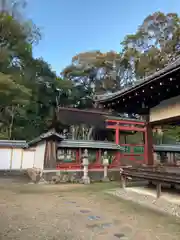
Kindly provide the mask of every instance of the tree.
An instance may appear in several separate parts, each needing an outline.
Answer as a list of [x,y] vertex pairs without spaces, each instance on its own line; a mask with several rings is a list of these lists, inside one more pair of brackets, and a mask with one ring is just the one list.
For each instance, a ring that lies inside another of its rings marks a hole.
[[1,94],[0,98],[1,104],[0,118],[0,122],[1,136],[8,139],[14,138],[13,133],[14,125],[17,119],[20,115],[25,117],[26,107],[29,103],[31,95],[32,89],[27,86],[27,72],[24,71],[25,67],[32,59],[32,45],[37,38],[33,29],[29,23],[23,21],[19,21],[16,14],[16,10],[18,5],[16,1],[14,6],[9,4],[13,1],[2,1],[0,16],[0,31],[1,35],[0,44],[0,90]]
[[16,120],[16,127],[14,130],[14,136],[18,137],[22,136],[22,130],[23,132],[23,138],[31,140],[32,136],[37,136],[44,132],[48,130],[52,123],[55,112],[56,107],[62,103],[65,105],[69,105],[70,100],[68,97],[68,93],[71,89],[73,85],[71,81],[65,80],[60,79],[62,78],[57,77],[56,73],[52,71],[51,66],[47,62],[42,59],[31,59],[28,65],[24,67],[23,71],[24,73],[24,78],[23,82],[32,92],[29,103],[25,109],[25,115],[19,116]]
[[0,32],[1,36],[0,43],[0,99],[1,103],[0,114],[0,134],[1,138],[12,139],[31,139],[39,135],[43,132],[48,130],[52,123],[56,107],[60,104],[63,105],[69,105],[74,103],[74,85],[71,80],[62,79],[52,70],[50,65],[44,59],[34,59],[32,55],[32,49],[35,43],[36,45],[41,37],[38,29],[34,23],[25,19],[23,10],[25,6],[25,1],[17,1],[6,0],[1,1],[0,10]]
[[0,3],[0,12],[6,13],[14,18],[18,19],[20,20],[23,14],[23,11],[27,4],[28,3],[24,0],[1,0]]
[[21,24],[6,12],[0,12],[0,31],[1,35],[0,44],[1,47],[0,52],[0,88],[1,94],[0,98],[1,102],[1,131],[5,133],[5,138],[12,138],[12,127],[14,122],[14,118],[16,114],[22,112],[22,107],[27,104],[31,91],[25,87],[22,83],[21,65],[22,65],[25,58],[31,57],[32,53],[31,49],[30,44],[27,40],[27,36],[25,34],[24,29]]
[[108,91],[112,92],[120,88],[119,74],[119,70],[118,66],[120,65],[121,58],[120,54],[116,53],[117,52],[112,51],[105,53],[98,51],[91,51],[89,52],[84,52],[77,55],[72,58],[72,64],[67,67],[63,70],[62,75],[67,78],[71,79],[76,85],[81,86],[84,90],[85,95],[90,95],[88,96],[92,98],[95,92],[98,93],[104,93]]
[[[163,67],[179,55],[179,42],[180,38],[179,19],[178,15],[173,13],[165,14],[158,12],[148,16],[137,30],[136,34],[127,35],[122,43],[122,51],[119,53],[112,51],[104,53],[98,50],[80,53],[73,57],[70,65],[63,70],[61,77],[56,74],[45,60],[40,58],[38,59],[33,58],[32,51],[34,45],[37,44],[41,37],[38,27],[32,22],[25,19],[24,11],[25,4],[21,1],[2,0],[0,7],[0,32],[1,36],[0,43],[0,99],[1,103],[0,114],[0,134],[1,138],[14,139],[31,139],[48,130],[53,123],[54,114],[57,106],[67,106],[79,108],[94,108],[93,101],[94,94],[108,93],[113,92],[133,84],[136,81]],[[165,132],[170,135],[174,140],[174,132],[178,133],[179,130],[170,129]],[[89,134],[94,129],[88,126]],[[84,130],[86,125],[77,131]]]
[[[118,53],[111,51],[103,54],[100,50],[80,53],[73,57],[70,66],[64,69],[63,76],[71,80],[79,87],[80,99],[91,99],[95,93],[98,94],[112,92],[122,88],[131,86],[139,80],[143,80],[147,76],[164,67],[179,56],[180,44],[180,21],[179,16],[175,13],[171,13],[165,14],[161,12],[156,12],[151,15],[147,16],[137,30],[135,34],[127,35],[121,44],[122,46],[122,51]],[[176,130],[166,130],[166,134],[164,136],[168,142],[174,139],[172,132],[178,132],[177,127]],[[167,140],[168,136],[172,136]],[[75,106],[79,108],[79,105]],[[85,106],[87,106],[86,102]]]
[[131,78],[135,80],[146,76],[165,66],[179,55],[180,31],[180,20],[177,14],[171,13],[165,14],[161,12],[155,12],[154,14],[150,15],[146,18],[138,29],[136,33],[131,35],[127,35],[122,43],[123,49],[123,53],[125,66],[131,74]]
[[[180,46],[180,20],[179,16],[175,13],[171,13],[165,14],[161,12],[156,12],[147,17],[140,26],[135,34],[127,35],[122,43],[123,49],[123,58],[124,58],[122,62],[124,65],[125,70],[124,73],[128,72],[129,74],[130,81],[135,82],[140,79],[143,80],[143,78],[166,66],[168,64],[173,61],[179,56]],[[164,134],[160,136],[156,136],[162,143],[166,143],[180,141],[178,140],[179,132],[179,127],[167,127],[163,130]]]

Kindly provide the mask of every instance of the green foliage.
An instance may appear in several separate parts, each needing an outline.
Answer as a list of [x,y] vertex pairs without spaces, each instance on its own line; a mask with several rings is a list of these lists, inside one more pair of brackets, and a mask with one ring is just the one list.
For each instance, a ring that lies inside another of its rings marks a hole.
[[180,31],[180,19],[178,15],[174,13],[165,14],[161,12],[155,12],[155,13],[146,17],[140,27],[138,28],[136,33],[131,35],[127,35],[122,43],[123,51],[124,55],[126,58],[126,66],[128,62],[129,70],[133,79],[134,76],[136,79],[144,77],[156,71],[156,69],[160,69],[170,62],[174,58],[179,55]]
[[[147,17],[140,26],[135,34],[126,35],[122,43],[122,51],[119,53],[112,51],[104,53],[97,51],[92,51],[80,53],[72,58],[71,64],[64,69],[60,78],[52,69],[50,65],[44,60],[33,58],[32,53],[33,46],[42,38],[39,29],[33,22],[25,20],[23,16],[23,11],[25,4],[23,0],[16,1],[4,0],[0,8],[0,100],[1,104],[0,111],[0,138],[11,139],[31,139],[39,135],[51,126],[57,105],[81,108],[88,108],[93,107],[92,99],[95,93],[100,93],[113,92],[126,86],[132,85],[137,80],[146,76],[168,64],[173,58],[179,55],[180,33],[180,20],[178,15],[174,13],[164,14],[160,12],[155,13]],[[166,128],[163,136],[163,140],[159,137],[160,142],[171,142],[180,140],[180,132],[179,127]],[[135,138],[131,137],[132,141],[136,143],[138,136]]]
[[[72,82],[68,80],[60,81],[55,72],[53,72],[49,64],[42,59],[34,59],[32,56],[32,50],[33,44],[36,44],[40,38],[40,34],[38,29],[31,21],[24,21],[18,17],[18,5],[7,9],[5,4],[0,12],[0,32],[1,36],[0,43],[0,100],[1,104],[0,111],[0,138],[9,139],[31,139],[39,135],[51,125],[56,105],[60,103],[66,92],[73,87]],[[58,95],[57,89],[61,90],[61,96]]]

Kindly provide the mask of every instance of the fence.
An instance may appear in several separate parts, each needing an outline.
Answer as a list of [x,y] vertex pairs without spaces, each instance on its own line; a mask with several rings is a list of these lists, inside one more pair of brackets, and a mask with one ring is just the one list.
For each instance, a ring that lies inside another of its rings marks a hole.
[[35,158],[35,149],[31,149],[13,148],[0,148],[0,170],[17,170],[31,168],[33,167]]

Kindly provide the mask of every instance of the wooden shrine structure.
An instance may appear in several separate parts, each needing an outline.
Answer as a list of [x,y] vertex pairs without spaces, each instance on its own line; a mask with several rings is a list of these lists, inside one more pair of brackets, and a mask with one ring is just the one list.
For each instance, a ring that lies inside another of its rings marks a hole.
[[120,173],[123,187],[125,184],[125,180],[127,177],[144,179],[149,181],[149,183],[155,182],[157,187],[157,199],[161,194],[161,186],[165,183],[174,187],[180,184],[180,166],[179,161],[175,161],[175,166],[168,166],[166,161],[160,166],[155,166],[153,151],[152,131],[153,127],[161,126],[165,124],[179,124],[180,118],[180,84],[179,80],[180,74],[180,58],[163,69],[156,72],[133,86],[118,92],[104,96],[96,96],[96,102],[100,108],[109,109],[113,109],[114,111],[141,115],[145,121],[147,129],[146,131],[147,157],[148,166],[142,166],[134,168],[132,167],[123,169]]
[[160,126],[164,124],[175,124],[179,123],[180,117],[180,92],[180,84],[179,80],[180,74],[180,58],[174,62],[170,64],[163,69],[151,75],[132,87],[130,87],[118,92],[102,96],[96,96],[95,100],[99,107],[100,108],[108,109],[112,109],[113,111],[140,115],[144,119],[146,126],[146,132],[147,156],[147,161],[149,165],[153,165],[153,153],[152,130],[153,126]]
[[[131,165],[135,167],[144,164],[143,160],[145,156],[144,153],[144,145],[140,145],[126,144],[118,145],[113,142],[107,141],[84,140],[80,140],[66,139],[63,135],[58,133],[53,129],[46,133],[43,134],[29,142],[23,142],[22,149],[36,152],[34,153],[34,161],[31,166],[45,170],[57,170],[78,171],[82,169],[82,159],[85,149],[89,150],[88,151],[89,167],[89,171],[99,171],[103,170],[103,160],[106,152],[108,161],[108,170],[115,171],[119,170],[119,167]],[[180,144],[173,145],[167,144],[160,145],[153,145],[154,158],[157,163],[162,163],[166,161],[167,165],[175,166],[178,160],[180,162]],[[3,142],[3,146],[7,147],[6,142]]]
[[[58,121],[65,126],[71,126],[71,128],[83,124],[89,127],[88,134],[82,133],[81,138],[77,136],[75,138],[73,135],[74,130],[71,129],[71,133],[70,136],[66,136],[66,138],[71,138],[69,145],[74,139],[74,142],[79,142],[79,144],[83,142],[86,143],[89,141],[95,142],[91,144],[97,147],[102,148],[103,142],[111,145],[113,150],[114,144],[121,147],[121,151],[114,153],[113,161],[110,163],[109,168],[118,168],[122,165],[134,164],[148,164],[147,139],[147,127],[146,122],[142,120],[124,117],[108,111],[103,111],[99,109],[89,110],[83,110],[71,108],[63,108],[59,107],[57,113]],[[138,132],[141,134],[141,142],[131,144],[124,140],[126,135],[132,135]],[[91,168],[101,168],[102,166],[98,160],[91,164]],[[110,149],[103,149],[111,155],[112,155],[112,151],[110,153]],[[98,154],[102,156],[104,154],[99,152]],[[90,130],[92,130],[90,136],[89,134]],[[69,162],[69,166],[71,165]]]
[[[89,161],[88,166],[89,171],[101,171],[103,168],[103,159],[108,158],[108,169],[111,170],[119,171],[120,167],[128,165],[139,166],[145,165],[150,166],[154,165],[154,150],[162,153],[162,148],[153,147],[153,139],[152,128],[165,123],[176,124],[180,118],[180,114],[178,110],[178,104],[180,108],[180,101],[178,101],[180,84],[178,80],[180,73],[180,58],[177,61],[163,69],[150,76],[143,81],[131,87],[119,92],[102,96],[97,96],[95,100],[96,104],[96,109],[87,109],[82,110],[73,108],[68,108],[58,107],[56,113],[56,130],[51,135],[43,136],[39,141],[45,141],[44,145],[38,150],[41,155],[44,148],[44,156],[45,160],[43,165],[45,170],[49,169],[75,171],[81,171],[82,167],[82,160],[85,153]],[[141,136],[141,140],[133,143],[129,143],[126,138],[127,134],[132,136],[137,133]],[[164,152],[170,152],[172,156],[176,155],[172,149]],[[38,141],[30,144],[39,145]]]

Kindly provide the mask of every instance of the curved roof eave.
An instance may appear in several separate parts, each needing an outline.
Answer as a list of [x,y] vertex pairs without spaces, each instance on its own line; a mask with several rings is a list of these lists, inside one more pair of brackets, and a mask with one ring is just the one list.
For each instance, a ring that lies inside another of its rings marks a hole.
[[108,101],[110,101],[116,99],[134,91],[142,87],[143,87],[148,84],[164,77],[169,74],[178,70],[179,68],[180,70],[180,58],[178,58],[178,59],[164,68],[147,77],[143,80],[143,79],[138,83],[131,87],[128,87],[124,89],[111,94],[109,94],[105,96],[102,95],[96,96],[96,99],[94,99],[95,102],[104,103]]
[[65,139],[64,138],[64,136],[61,136],[63,135],[57,133],[54,131],[49,131],[46,133],[42,134],[38,137],[32,140],[27,143],[27,148],[36,144],[47,139],[47,138],[55,136],[56,137],[60,139],[61,140]]

